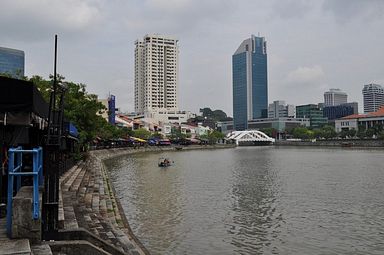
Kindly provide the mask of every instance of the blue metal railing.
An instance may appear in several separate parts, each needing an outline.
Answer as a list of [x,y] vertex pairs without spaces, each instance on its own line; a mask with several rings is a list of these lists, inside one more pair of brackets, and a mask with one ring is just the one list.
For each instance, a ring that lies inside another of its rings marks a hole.
[[[31,150],[24,150],[20,147],[9,149],[8,154],[8,183],[7,218],[7,232],[9,237],[11,237],[12,221],[12,207],[14,184],[14,179],[16,176],[16,192],[18,192],[21,187],[21,176],[33,176],[33,207],[32,218],[35,220],[39,218],[39,186],[42,185],[44,180],[43,175],[43,152],[41,147],[35,148]],[[23,164],[22,159],[23,153],[32,153],[33,157],[33,167],[32,172],[21,172]]]

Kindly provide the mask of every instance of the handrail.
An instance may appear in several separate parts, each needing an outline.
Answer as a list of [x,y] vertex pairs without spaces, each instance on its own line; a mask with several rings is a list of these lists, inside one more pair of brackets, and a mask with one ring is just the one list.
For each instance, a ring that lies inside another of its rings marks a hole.
[[[14,184],[14,179],[16,176],[16,192],[18,192],[21,187],[21,176],[33,176],[33,207],[32,218],[35,220],[39,218],[39,186],[43,184],[43,151],[41,147],[35,148],[31,150],[23,150],[21,146],[14,148],[10,148],[8,151],[8,185],[7,218],[7,232],[9,237],[11,237],[12,223],[12,208]],[[33,157],[33,167],[32,172],[20,172],[23,166],[22,157],[23,153],[32,153]]]

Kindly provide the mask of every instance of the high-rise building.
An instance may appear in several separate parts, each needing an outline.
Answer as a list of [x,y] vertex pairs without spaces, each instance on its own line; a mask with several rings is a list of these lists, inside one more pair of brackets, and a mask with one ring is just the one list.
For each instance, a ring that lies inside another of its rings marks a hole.
[[268,114],[268,104],[267,59],[267,44],[264,37],[257,37],[253,35],[251,37],[243,41],[232,57],[233,92],[233,107],[234,129],[237,130],[244,130],[248,128],[248,121],[254,119],[263,118],[267,118]]
[[23,51],[15,49],[0,47],[0,74],[4,74],[9,75],[14,78],[20,78],[24,76],[25,55]]
[[365,85],[362,91],[363,95],[364,109],[364,113],[376,112],[380,107],[384,105],[384,90],[382,86],[378,84],[372,84],[374,83]]
[[339,89],[330,89],[330,90],[324,93],[324,105],[325,107],[330,106],[335,106],[347,103],[347,94]]
[[154,110],[178,110],[178,54],[179,50],[178,45],[178,40],[170,37],[158,35],[147,35],[141,40],[137,40],[135,43],[135,84],[134,88],[135,100],[135,112],[138,113],[150,112]]
[[295,118],[296,114],[296,107],[293,105],[287,105],[286,106],[285,101],[277,100],[279,101],[275,101],[271,104],[269,104],[268,109],[268,118],[278,118],[282,117]]

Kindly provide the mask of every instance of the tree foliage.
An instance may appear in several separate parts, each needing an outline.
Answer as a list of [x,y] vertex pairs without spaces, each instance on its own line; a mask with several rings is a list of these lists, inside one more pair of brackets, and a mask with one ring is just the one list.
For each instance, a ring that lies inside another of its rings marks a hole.
[[[65,120],[74,123],[79,132],[80,143],[83,144],[87,143],[98,137],[105,139],[111,139],[119,137],[122,135],[126,134],[126,130],[121,130],[110,124],[98,114],[105,109],[104,105],[97,101],[97,95],[88,93],[86,90],[86,85],[80,83],[66,82],[63,76],[58,75],[57,79],[59,84],[64,87],[66,92],[64,98],[64,112]],[[45,99],[48,103],[52,89],[53,80],[46,80],[40,76],[35,75],[28,79],[30,81],[34,83],[42,94]]]
[[136,130],[135,129],[133,135],[138,138],[145,139],[149,139],[151,137],[152,133],[146,129],[142,128],[140,128]]
[[205,118],[210,119],[216,121],[223,121],[232,120],[232,118],[229,118],[225,112],[221,110],[213,110],[213,112],[210,108],[206,107],[205,108],[201,108],[200,111],[202,113],[202,117]]
[[270,137],[272,137],[276,138],[277,130],[274,128],[262,128],[260,131],[264,133]]

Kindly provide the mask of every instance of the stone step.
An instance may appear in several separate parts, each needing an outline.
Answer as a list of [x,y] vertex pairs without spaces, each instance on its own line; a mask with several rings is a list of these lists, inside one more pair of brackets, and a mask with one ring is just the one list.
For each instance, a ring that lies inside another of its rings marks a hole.
[[32,245],[31,247],[33,255],[52,255],[52,252],[50,247],[47,243],[44,243],[40,244]]
[[74,171],[82,164],[84,163],[80,162],[77,164],[76,164],[65,172],[61,177],[60,175],[60,181],[59,179],[60,185],[63,183],[67,182],[68,180],[71,176]]
[[90,178],[90,174],[89,171],[86,171],[83,178],[79,188],[76,194],[76,195],[79,199],[83,199],[86,193],[89,183]]
[[0,218],[0,239],[7,239],[6,224],[6,218],[4,217],[5,218]]
[[80,188],[87,186],[89,181],[91,169],[89,165],[89,162],[87,162],[84,167],[86,170],[84,175],[80,184]]
[[72,172],[70,177],[66,182],[62,182],[62,190],[64,191],[68,191],[72,186],[76,179],[80,173],[83,167],[83,164],[81,164],[73,171]]
[[76,179],[74,181],[72,185],[69,189],[71,191],[77,192],[76,193],[77,195],[80,186],[82,182],[84,176],[86,172],[86,167],[83,167],[80,172]]
[[64,229],[73,229],[78,228],[78,225],[73,206],[65,204],[64,209]]
[[3,239],[1,240],[0,241],[0,255],[28,255],[32,254],[30,244],[28,239]]

